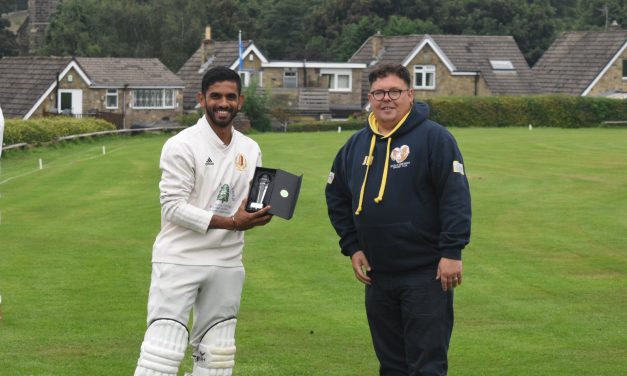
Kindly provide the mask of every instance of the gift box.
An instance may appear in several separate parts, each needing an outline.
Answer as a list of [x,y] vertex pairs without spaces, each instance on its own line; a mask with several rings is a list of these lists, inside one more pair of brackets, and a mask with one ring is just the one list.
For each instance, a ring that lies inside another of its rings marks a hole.
[[300,190],[302,179],[302,175],[298,176],[290,173],[283,170],[263,167],[257,167],[253,177],[246,207],[247,212],[255,212],[268,205],[272,206],[269,213],[286,219],[291,219],[294,213]]

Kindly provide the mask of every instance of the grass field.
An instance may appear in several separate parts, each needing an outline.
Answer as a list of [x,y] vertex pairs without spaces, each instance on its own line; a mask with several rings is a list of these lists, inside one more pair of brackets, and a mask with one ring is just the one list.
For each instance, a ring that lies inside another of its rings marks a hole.
[[[491,375],[624,375],[627,364],[627,129],[453,129],[465,158],[473,199],[473,234],[470,246],[464,251],[464,283],[456,292],[456,323],[450,351],[450,376]],[[0,322],[0,375],[132,375],[143,335],[152,243],[159,227],[158,156],[167,134],[113,138],[3,154],[0,164],[0,285],[3,318]],[[339,254],[337,239],[327,219],[323,191],[333,157],[350,133],[255,134],[264,152],[264,165],[305,174],[299,204],[291,222],[276,218],[267,226],[248,232],[245,259],[247,274],[237,332],[236,376],[377,375],[377,364],[372,350],[363,307],[363,288],[354,278],[347,259]],[[187,358],[180,374],[192,364]],[[44,169],[37,169],[41,157]]]

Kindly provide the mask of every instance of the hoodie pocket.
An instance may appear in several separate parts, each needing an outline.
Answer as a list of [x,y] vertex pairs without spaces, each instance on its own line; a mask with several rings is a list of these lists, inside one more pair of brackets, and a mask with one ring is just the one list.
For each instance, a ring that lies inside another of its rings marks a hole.
[[410,222],[401,222],[392,224],[376,225],[361,225],[358,231],[360,241],[368,260],[374,271],[387,272],[408,270],[426,266],[438,260],[439,256],[437,252],[431,244],[432,240],[426,238],[416,226]]

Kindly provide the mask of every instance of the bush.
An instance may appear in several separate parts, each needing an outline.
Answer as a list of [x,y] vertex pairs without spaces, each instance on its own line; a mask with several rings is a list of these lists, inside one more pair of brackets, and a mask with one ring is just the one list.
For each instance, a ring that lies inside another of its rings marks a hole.
[[175,120],[179,125],[187,127],[195,125],[200,117],[202,117],[204,114],[202,110],[199,109],[195,111],[183,114],[177,117]]
[[245,100],[241,111],[244,112],[250,121],[252,127],[256,130],[263,132],[271,130],[271,122],[268,116],[267,102],[268,98],[265,92],[260,93],[258,89],[258,84],[256,80],[252,80],[249,86],[244,91]]
[[7,145],[23,143],[32,144],[39,144],[56,141],[60,137],[79,134],[111,130],[115,130],[116,126],[104,120],[92,118],[75,119],[71,117],[60,116],[56,117],[37,118],[26,120],[6,119],[3,144]]

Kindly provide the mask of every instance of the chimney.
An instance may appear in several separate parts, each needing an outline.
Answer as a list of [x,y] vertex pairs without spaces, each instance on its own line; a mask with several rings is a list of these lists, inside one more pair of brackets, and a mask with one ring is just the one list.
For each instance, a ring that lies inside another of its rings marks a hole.
[[381,51],[383,46],[383,42],[381,33],[382,32],[378,31],[377,32],[372,38],[372,57],[376,59],[379,55]]
[[201,59],[201,65],[205,63],[212,54],[213,53],[213,49],[211,37],[211,27],[206,25],[205,30],[204,37],[202,41],[202,47],[201,45],[202,50]]

